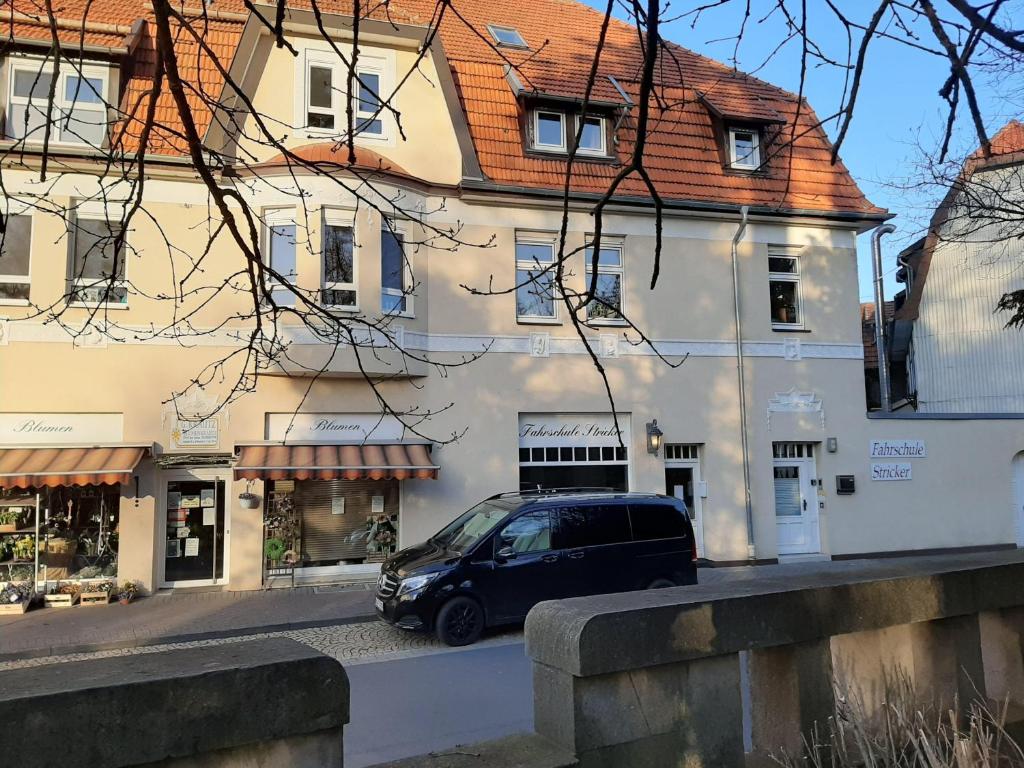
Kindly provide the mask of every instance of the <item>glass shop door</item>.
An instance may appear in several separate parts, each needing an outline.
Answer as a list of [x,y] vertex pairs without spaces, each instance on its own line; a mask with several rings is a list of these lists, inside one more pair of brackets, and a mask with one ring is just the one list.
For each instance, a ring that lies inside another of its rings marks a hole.
[[163,503],[165,523],[162,587],[179,587],[213,585],[227,583],[225,556],[228,531],[225,506],[225,483],[224,479],[174,475],[168,478],[164,484]]

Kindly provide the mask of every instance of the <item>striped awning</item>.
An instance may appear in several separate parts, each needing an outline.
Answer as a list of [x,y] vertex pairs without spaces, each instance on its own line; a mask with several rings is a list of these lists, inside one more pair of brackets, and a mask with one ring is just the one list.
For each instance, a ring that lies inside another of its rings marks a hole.
[[234,470],[235,479],[257,480],[302,480],[315,479],[328,480],[437,479],[439,467],[433,464],[426,444],[414,443],[368,443],[360,445],[247,445],[238,447],[239,458]]
[[109,446],[71,447],[34,447],[0,448],[0,488],[20,488],[75,485],[93,485],[127,483],[131,481],[135,469],[149,449],[143,446]]

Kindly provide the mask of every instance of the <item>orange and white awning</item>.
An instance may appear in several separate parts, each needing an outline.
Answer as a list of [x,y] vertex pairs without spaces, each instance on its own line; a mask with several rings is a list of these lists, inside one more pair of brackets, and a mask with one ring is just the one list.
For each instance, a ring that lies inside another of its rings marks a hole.
[[128,445],[61,447],[30,447],[0,448],[0,488],[21,488],[74,485],[93,485],[127,483],[131,481],[136,467],[149,450],[148,446]]
[[437,479],[439,467],[432,463],[427,443],[367,443],[358,445],[291,445],[267,444],[238,446],[239,459],[234,469],[234,479],[259,480],[330,480]]

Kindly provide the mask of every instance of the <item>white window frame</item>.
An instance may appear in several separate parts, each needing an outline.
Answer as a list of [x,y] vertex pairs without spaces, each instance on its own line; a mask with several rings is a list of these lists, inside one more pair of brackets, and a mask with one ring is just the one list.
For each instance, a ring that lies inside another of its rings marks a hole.
[[[106,132],[99,147],[75,138],[72,130],[68,130],[69,139],[64,137],[63,120],[57,118],[56,113],[70,111],[72,104],[78,109],[97,112],[103,122],[107,122],[110,84],[110,68],[104,65],[84,64],[78,68],[67,63],[61,69],[54,95],[50,142],[59,145],[100,148],[108,144],[109,136]],[[27,72],[34,77],[42,73],[54,74],[54,65],[42,58],[27,56],[10,56],[7,62],[7,96],[5,124],[9,125],[14,114],[23,114],[26,106],[33,100],[29,97],[19,97],[14,95],[16,72]],[[95,107],[78,102],[67,101],[65,97],[65,85],[69,77],[93,78],[101,80],[101,104]],[[43,136],[37,132],[38,137],[21,139],[28,144],[42,143]],[[17,141],[5,130],[4,140]],[[43,97],[43,109],[47,102]]]
[[[294,287],[298,288],[298,274],[299,250],[298,223],[295,208],[269,208],[262,212],[264,236],[264,265],[276,269],[273,264],[272,241],[272,228],[280,226],[295,226],[295,254],[296,258],[295,271],[295,283]],[[264,274],[266,292],[272,293],[276,290],[281,290],[281,284],[268,274]],[[287,307],[298,306],[298,297],[295,297],[295,305],[277,305],[282,308]],[[288,296],[295,296],[289,290]]]
[[[3,213],[4,217],[17,216],[28,216],[31,222],[30,227],[28,263],[28,275],[0,274],[0,283],[7,284],[28,285],[31,298],[31,282],[33,255],[33,245],[35,238],[35,218],[29,205],[23,202],[12,199],[8,201],[6,209]],[[0,306],[29,306],[32,300],[0,298]]]
[[405,309],[397,312],[385,312],[382,301],[380,308],[382,315],[393,317],[414,318],[414,274],[411,256],[408,252],[406,238],[408,234],[408,228],[404,222],[400,221],[390,220],[390,227],[388,222],[382,221],[380,232],[380,247],[381,265],[383,261],[383,237],[385,233],[391,233],[402,238],[403,276],[403,289],[386,288],[381,284],[381,295],[398,296],[405,296]]
[[[620,294],[619,318],[590,318],[588,313],[587,325],[616,326],[626,325],[625,314],[625,276],[624,265],[625,245],[624,238],[601,236],[601,250],[617,250],[619,254],[619,262],[618,266],[610,265],[598,265],[598,274],[614,274],[619,276]],[[588,245],[584,250],[584,276],[585,280],[583,289],[584,293],[590,286],[592,259],[590,252],[592,248],[592,236],[588,236]]]
[[582,114],[577,116],[577,134],[583,136],[580,132],[581,127],[585,120],[597,120],[600,124],[601,145],[598,149],[590,148],[586,148],[578,144],[576,150],[578,154],[590,156],[601,156],[603,157],[608,155],[607,139],[607,122],[604,116],[592,114]]
[[801,258],[799,254],[799,249],[786,246],[768,246],[768,258],[786,258],[794,260],[796,271],[791,273],[784,273],[768,271],[769,293],[769,310],[771,314],[771,303],[770,286],[773,281],[790,282],[796,284],[797,312],[798,322],[792,323],[777,322],[772,316],[771,320],[772,328],[780,330],[792,330],[805,329],[805,306],[803,294]]
[[[320,237],[320,280],[322,296],[328,291],[352,291],[355,295],[355,304],[348,305],[323,304],[328,310],[340,312],[359,312],[360,296],[358,288],[359,280],[359,262],[355,220],[355,213],[349,210],[325,208],[321,219],[323,228]],[[326,241],[326,229],[329,226],[352,228],[353,235],[352,250],[352,283],[334,281],[326,282],[326,266],[324,256],[324,248]]]
[[[504,25],[487,24],[487,28],[497,46],[506,48],[523,49],[528,49],[530,48],[525,39],[517,28]],[[512,33],[518,38],[519,42],[509,42],[501,40],[498,31]]]
[[357,129],[357,136],[370,140],[382,141],[388,139],[388,122],[385,117],[388,111],[387,107],[382,106],[377,112],[360,112],[360,101],[358,95],[360,84],[358,79],[365,74],[377,75],[379,84],[378,98],[382,105],[386,98],[385,94],[392,92],[388,86],[387,63],[383,58],[361,54],[358,61],[356,70],[358,78],[354,83],[355,91],[351,96],[354,101],[354,121],[357,125],[362,119],[378,119],[381,124],[381,132],[377,134]]
[[[335,62],[326,57],[311,55],[315,52],[307,52],[305,63],[302,118],[301,123],[306,130],[329,133],[333,134],[339,131],[338,118],[337,99],[336,94],[340,94],[336,81],[339,70]],[[327,69],[331,74],[331,106],[328,108],[313,106],[311,102],[311,85],[312,81],[311,72],[313,68]],[[308,120],[309,113],[323,114],[332,116],[334,120],[334,127],[330,129],[310,126]]]
[[[566,113],[554,109],[540,108],[534,108],[532,112],[533,134],[531,138],[531,148],[537,151],[563,153],[567,152],[566,135]],[[558,145],[541,143],[539,139],[539,122],[541,113],[548,115],[555,115],[559,117],[561,128],[561,143]]]
[[[295,125],[309,137],[343,137],[347,130],[346,98],[347,78],[346,68],[334,51],[316,48],[306,48],[298,64],[298,74],[296,78],[295,111]],[[332,100],[331,113],[334,117],[333,129],[320,128],[308,125],[308,112],[327,113],[323,107],[310,107],[310,71],[313,66],[331,69],[332,75]],[[393,52],[368,53],[360,49],[356,70],[359,77],[364,73],[378,75],[380,86],[378,94],[382,101],[390,99],[391,106],[397,108],[397,96],[393,86],[395,63]],[[392,115],[390,109],[382,108],[376,116],[381,122],[381,134],[356,130],[356,141],[390,144],[394,135]],[[353,118],[356,125],[364,118],[369,118],[373,113],[359,111],[358,89],[360,84],[357,78],[354,82],[354,93],[348,95],[353,101]],[[351,46],[340,48],[346,56],[351,56]]]
[[[76,300],[69,301],[67,306],[92,308],[99,307],[106,309],[125,310],[129,308],[130,295],[127,289],[128,277],[128,262],[127,255],[130,251],[130,230],[126,229],[122,240],[123,278],[112,282],[104,281],[105,285],[125,289],[125,301],[112,303],[106,300],[100,302]],[[80,204],[68,214],[74,216],[75,224],[82,220],[93,221],[104,221],[108,223],[121,223],[127,211],[125,205],[110,204],[106,206],[101,203],[84,202]],[[73,273],[66,278],[73,292],[76,288],[95,286],[98,282],[94,280],[85,281],[75,278]],[[73,270],[75,242],[71,243],[72,250],[70,264]],[[68,235],[73,239],[77,237],[77,232],[72,232]]]
[[[544,246],[549,247],[552,255],[551,265],[553,266],[557,257],[555,235],[543,233],[517,232],[515,238],[515,276],[514,285],[519,286],[518,271],[531,271],[542,270],[545,265],[533,260],[520,260],[517,253],[518,245]],[[555,286],[552,284],[553,293],[552,298],[553,315],[520,315],[518,311],[518,301],[515,297],[515,290],[512,295],[516,301],[516,323],[527,324],[561,325],[561,320],[558,296],[554,295]]]
[[[729,128],[729,151],[730,167],[740,170],[756,170],[761,166],[760,151],[760,131],[755,128],[747,128],[735,126]],[[736,145],[736,137],[738,133],[750,133],[753,140],[753,149],[749,158],[744,161],[738,157]]]

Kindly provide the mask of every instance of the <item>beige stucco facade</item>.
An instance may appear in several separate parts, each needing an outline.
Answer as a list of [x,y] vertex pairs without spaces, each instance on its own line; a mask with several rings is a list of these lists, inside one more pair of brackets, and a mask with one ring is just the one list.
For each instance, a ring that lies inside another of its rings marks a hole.
[[[67,232],[59,212],[96,193],[98,181],[84,169],[41,183],[30,170],[4,170],[5,189],[13,201],[32,200],[31,302],[59,308],[60,322],[16,302],[0,307],[0,418],[119,414],[119,442],[152,444],[152,455],[136,468],[137,485],[121,484],[119,574],[154,590],[164,585],[168,485],[187,474],[224,484],[224,573],[215,583],[231,590],[263,587],[263,512],[239,505],[240,492],[268,495],[264,484],[233,479],[237,445],[279,438],[269,429],[270,415],[296,412],[340,418],[378,413],[381,406],[358,367],[394,378],[378,386],[395,410],[433,413],[418,428],[432,439],[438,480],[400,480],[399,546],[417,543],[483,497],[520,488],[521,418],[562,422],[566,415],[606,423],[613,411],[601,379],[562,308],[550,323],[516,320],[516,236],[554,237],[562,223],[559,203],[521,196],[454,192],[466,165],[455,119],[438,83],[442,66],[428,55],[400,99],[408,136],[365,143],[421,181],[378,180],[362,201],[334,177],[246,176],[230,181],[256,211],[292,211],[296,230],[296,286],[313,294],[321,289],[321,232],[326,210],[353,225],[357,303],[350,317],[380,317],[382,214],[405,232],[414,289],[410,311],[389,323],[390,340],[357,349],[326,347],[295,319],[283,315],[275,332],[299,365],[262,369],[250,392],[222,405],[240,364],[230,357],[248,323],[223,320],[247,307],[241,252],[227,235],[209,240],[219,221],[201,184],[182,166],[156,170],[146,184],[143,215],[133,219],[125,273],[132,291],[126,307],[59,307],[67,288]],[[626,446],[625,469],[629,490],[669,493],[666,449],[649,453],[646,425],[656,419],[667,445],[686,445],[705,559],[721,563],[780,556],[776,444],[804,445],[800,475],[806,541],[783,549],[832,556],[917,549],[1007,545],[1018,540],[1011,462],[1024,448],[1024,432],[1019,421],[878,420],[865,417],[855,243],[858,224],[817,217],[753,216],[737,251],[747,399],[753,547],[747,537],[730,247],[740,216],[676,211],[666,213],[660,277],[652,290],[655,219],[650,208],[609,208],[603,236],[622,245],[622,309],[653,343],[653,349],[622,324],[594,325],[586,334],[606,368]],[[246,75],[256,108],[291,125],[301,76],[295,58],[263,37]],[[802,328],[772,329],[769,301],[768,248],[787,246],[799,258]],[[872,440],[924,441],[928,456],[910,460],[912,480],[872,481]],[[200,447],[176,444],[177,418],[210,415],[216,432]],[[594,228],[589,210],[573,208],[568,217],[567,249],[582,248]],[[416,50],[405,44],[380,53],[401,73],[412,63]],[[583,253],[569,262],[571,284],[584,288]],[[205,254],[177,300],[162,299],[195,264]],[[105,194],[113,216],[129,192],[113,186]],[[855,492],[837,496],[837,475],[853,475]],[[258,162],[271,156],[265,145],[247,147]],[[7,431],[0,448],[21,446],[16,433]],[[186,339],[172,331],[185,316],[191,329]],[[297,147],[317,137],[295,134],[288,143]],[[442,370],[421,359],[460,365]]]

